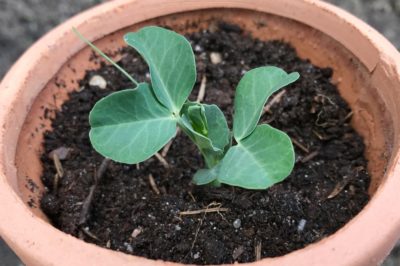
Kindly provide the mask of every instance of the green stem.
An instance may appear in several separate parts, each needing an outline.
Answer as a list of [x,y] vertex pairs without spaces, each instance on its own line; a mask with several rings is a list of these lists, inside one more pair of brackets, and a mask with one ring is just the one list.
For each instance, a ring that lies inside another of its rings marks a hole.
[[181,117],[177,117],[177,123],[178,125],[185,134],[195,143],[203,157],[207,168],[210,169],[217,165],[221,159],[219,154],[218,153],[214,153],[211,151],[207,152],[199,147],[196,142],[190,131],[186,126]]
[[[206,166],[208,169],[212,169],[214,167],[219,163],[222,158],[220,158],[220,154],[211,152],[206,152],[202,149],[197,144],[192,134],[188,128],[186,127],[185,123],[180,116],[176,116],[177,122],[178,125],[185,134],[195,143],[199,150],[205,162]],[[217,180],[215,180],[209,184],[210,186],[219,187],[221,186],[221,183]]]
[[207,153],[207,154],[200,149],[201,152],[206,164],[207,168],[211,169],[212,168],[217,165],[220,161],[219,155],[211,153]]
[[210,183],[208,184],[211,186],[216,187],[220,187],[221,185],[221,183],[216,179]]
[[87,44],[95,51],[99,54],[110,63],[115,67],[125,76],[136,86],[138,86],[138,82],[128,73],[121,67],[109,57],[104,53],[97,47],[91,42],[82,35],[77,29],[73,27],[72,29],[75,34],[83,41]]

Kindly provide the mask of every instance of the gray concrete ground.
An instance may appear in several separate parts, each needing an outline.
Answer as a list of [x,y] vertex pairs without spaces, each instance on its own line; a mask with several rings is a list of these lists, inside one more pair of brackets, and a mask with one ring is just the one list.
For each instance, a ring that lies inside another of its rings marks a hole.
[[[61,22],[78,12],[106,0],[0,0],[0,50],[2,51],[0,59],[0,78],[2,78],[11,65],[21,54],[26,48],[46,32]],[[400,49],[400,0],[325,0],[346,9],[370,24],[383,34],[389,39]],[[21,265],[18,259],[0,238],[0,266],[12,266]],[[384,263],[383,266],[400,266],[400,246],[398,245]],[[0,219],[4,219],[7,217],[1,217]]]

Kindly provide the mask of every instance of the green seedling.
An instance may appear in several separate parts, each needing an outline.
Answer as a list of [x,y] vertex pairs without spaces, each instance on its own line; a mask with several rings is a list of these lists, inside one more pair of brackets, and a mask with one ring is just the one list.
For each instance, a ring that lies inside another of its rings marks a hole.
[[104,156],[118,162],[130,164],[139,163],[154,155],[175,136],[178,127],[196,144],[205,161],[206,169],[201,169],[194,175],[193,182],[198,185],[212,184],[217,186],[222,183],[249,189],[265,189],[287,177],[294,167],[294,151],[290,138],[284,133],[266,124],[258,125],[264,105],[273,93],[297,80],[300,76],[297,72],[288,74],[280,68],[269,66],[256,68],[247,72],[240,81],[237,88],[234,103],[233,130],[229,129],[223,113],[216,105],[187,101],[196,80],[196,71],[195,58],[190,43],[182,36],[172,31],[160,27],[150,26],[133,33],[126,34],[124,39],[128,45],[136,49],[145,60],[150,70],[151,84],[138,82],[75,30],[78,35],[94,49],[114,65],[133,82],[134,88],[115,92],[98,101],[90,113],[89,120],[91,126],[90,139],[94,149]]

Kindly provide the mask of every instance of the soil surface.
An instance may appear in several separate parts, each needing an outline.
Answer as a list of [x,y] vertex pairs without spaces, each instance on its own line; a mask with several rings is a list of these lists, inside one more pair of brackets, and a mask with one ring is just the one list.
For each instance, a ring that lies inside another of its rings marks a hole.
[[[283,255],[317,241],[335,232],[359,212],[369,200],[367,192],[370,178],[366,170],[363,141],[350,125],[351,111],[331,82],[332,70],[313,66],[309,61],[298,58],[294,49],[289,44],[278,41],[264,42],[253,38],[236,26],[221,23],[212,32],[208,30],[186,36],[191,40],[196,56],[198,73],[196,86],[191,96],[192,101],[196,99],[201,80],[205,75],[207,79],[204,102],[217,104],[231,122],[235,88],[243,74],[252,68],[267,65],[279,66],[288,72],[297,71],[301,74],[301,79],[273,96],[274,102],[261,120],[288,133],[295,143],[296,157],[295,169],[285,181],[263,191],[246,190],[234,187],[224,186],[217,188],[192,185],[191,179],[196,170],[203,166],[203,161],[194,144],[183,134],[178,135],[165,158],[171,168],[165,168],[161,162],[154,157],[138,165],[127,165],[110,162],[101,178],[96,182],[95,176],[104,169],[101,165],[103,158],[92,149],[88,136],[89,129],[88,114],[96,101],[113,91],[131,87],[129,81],[113,68],[102,63],[98,70],[88,71],[85,79],[80,82],[81,92],[74,92],[53,121],[54,131],[45,134],[45,153],[42,157],[44,168],[43,181],[50,191],[42,198],[41,206],[57,228],[82,239],[112,249],[149,258],[196,264],[213,264],[254,261],[259,257],[273,257]],[[123,48],[120,52],[123,56],[119,63],[139,81],[148,80],[148,68],[133,49]],[[49,154],[60,147],[69,154],[61,154],[64,174],[56,187],[54,183],[55,167]],[[97,74],[107,81],[107,89],[91,86],[89,82]],[[183,211],[205,210],[213,208],[222,208],[219,212],[181,215]],[[222,61],[216,64],[210,61],[210,53],[220,53]],[[87,198],[92,188],[93,194],[90,208],[87,208]],[[150,184],[149,175],[153,176],[159,195]]]

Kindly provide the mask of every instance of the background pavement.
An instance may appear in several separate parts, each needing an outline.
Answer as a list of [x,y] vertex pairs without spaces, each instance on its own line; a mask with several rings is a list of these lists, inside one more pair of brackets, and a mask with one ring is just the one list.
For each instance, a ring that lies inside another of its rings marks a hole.
[[[78,12],[106,0],[0,0],[0,51],[2,51],[0,59],[0,79],[24,50],[47,31]],[[344,8],[370,24],[392,41],[399,50],[400,48],[400,0],[327,0],[327,1]],[[13,266],[22,265],[17,258],[0,239],[0,266]],[[400,245],[398,245],[384,263],[383,266],[400,266]],[[4,219],[7,217],[1,217],[0,219]]]

